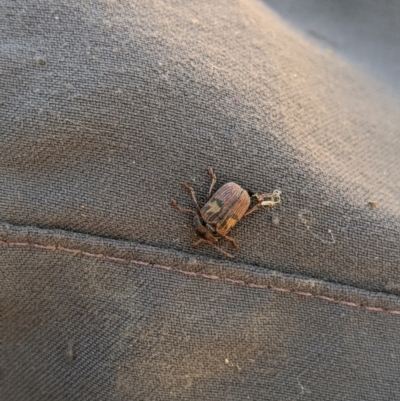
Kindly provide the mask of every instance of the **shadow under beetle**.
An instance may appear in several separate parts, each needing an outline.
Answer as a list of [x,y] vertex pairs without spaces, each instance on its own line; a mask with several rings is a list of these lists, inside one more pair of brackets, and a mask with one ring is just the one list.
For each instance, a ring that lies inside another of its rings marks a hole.
[[[198,203],[196,198],[194,189],[186,183],[181,183],[182,187],[189,191],[190,195],[196,206],[197,210],[195,211],[183,208],[177,204],[176,200],[171,199],[170,204],[180,212],[194,215],[193,221],[196,233],[202,238],[192,244],[192,247],[196,247],[201,244],[207,244],[212,246],[225,255],[232,258],[233,256],[216,245],[219,239],[223,238],[229,241],[235,249],[240,248],[233,238],[227,235],[232,228],[244,217],[249,215],[263,206],[272,207],[281,202],[280,196],[281,192],[277,189],[273,193],[263,194],[251,194],[234,182],[230,182],[224,185],[211,196],[213,187],[216,184],[217,178],[212,169],[208,168],[207,172],[211,175],[212,180],[208,194],[208,201],[202,208]],[[257,203],[251,208],[251,197],[255,198]]]

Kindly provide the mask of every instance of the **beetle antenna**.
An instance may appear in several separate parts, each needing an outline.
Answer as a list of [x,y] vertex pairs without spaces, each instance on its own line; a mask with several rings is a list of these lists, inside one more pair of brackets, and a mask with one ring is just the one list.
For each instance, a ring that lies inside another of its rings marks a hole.
[[193,243],[191,247],[194,248],[200,245],[201,244],[207,244],[215,248],[226,256],[230,258],[233,258],[233,255],[230,254],[221,248],[209,241],[204,239],[199,239],[197,242]]

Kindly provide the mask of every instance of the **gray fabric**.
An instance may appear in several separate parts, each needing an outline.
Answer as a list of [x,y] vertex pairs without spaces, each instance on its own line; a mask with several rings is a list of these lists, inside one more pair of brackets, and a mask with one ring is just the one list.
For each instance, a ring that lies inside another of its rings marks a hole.
[[[308,44],[263,5],[254,1],[81,2],[76,0],[60,1],[2,1],[0,17],[0,184],[1,258],[4,355],[2,398],[9,400],[54,399],[274,399],[379,400],[399,398],[398,360],[400,225],[399,102],[369,77],[330,54]],[[218,177],[217,187],[231,180],[252,191],[282,190],[283,204],[271,211],[265,209],[241,221],[232,233],[240,246],[232,262],[211,248],[189,249],[194,240],[190,217],[178,213],[167,204],[174,197],[184,207],[194,207],[179,183],[185,180],[194,186],[202,204],[209,186],[208,166],[213,167]],[[186,274],[158,268],[154,264],[190,273]],[[131,257],[126,247],[138,248]],[[268,281],[279,275],[279,284]]]
[[400,95],[400,31],[399,27],[400,15],[400,2],[394,1],[354,0],[350,1],[330,0],[262,0],[312,43],[316,43],[328,52],[338,55],[367,71],[385,84],[385,85],[398,99]]
[[[393,400],[399,397],[399,355],[400,303],[398,298],[308,279],[297,278],[250,266],[207,261],[203,264],[189,263],[185,254],[57,231],[3,227],[0,232],[10,245],[2,245],[3,274],[5,299],[10,300],[3,312],[3,338],[5,342],[4,376],[7,385],[2,389],[2,400],[100,399],[109,400],[231,400],[254,399],[267,400],[303,398],[313,400]],[[143,265],[154,260],[165,265]],[[56,249],[44,250],[51,243]]]

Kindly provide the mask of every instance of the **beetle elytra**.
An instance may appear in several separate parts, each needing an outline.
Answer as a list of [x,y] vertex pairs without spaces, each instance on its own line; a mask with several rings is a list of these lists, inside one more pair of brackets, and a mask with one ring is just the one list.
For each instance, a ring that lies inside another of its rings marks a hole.
[[[216,176],[211,168],[208,168],[207,172],[211,175],[212,180],[208,194],[209,201],[202,207],[198,203],[196,198],[194,189],[186,183],[182,183],[182,187],[189,191],[192,199],[196,206],[196,211],[183,208],[177,204],[176,200],[171,200],[170,204],[180,212],[194,215],[193,221],[196,233],[200,236],[199,240],[192,244],[192,247],[196,247],[203,243],[212,246],[225,255],[232,258],[233,256],[216,245],[219,239],[223,238],[229,241],[236,250],[239,247],[235,240],[228,235],[231,229],[244,217],[249,215],[264,206],[272,207],[281,202],[280,191],[276,190],[272,193],[251,195],[236,183],[232,182],[225,184],[211,196],[213,188],[217,180]],[[251,206],[251,197],[255,198],[257,202],[252,208]]]

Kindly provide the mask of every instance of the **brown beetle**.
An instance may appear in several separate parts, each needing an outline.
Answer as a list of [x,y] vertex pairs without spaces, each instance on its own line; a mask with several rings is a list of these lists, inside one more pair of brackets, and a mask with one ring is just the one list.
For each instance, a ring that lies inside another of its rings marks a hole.
[[197,211],[186,209],[179,206],[175,200],[171,200],[170,204],[180,212],[194,215],[194,225],[196,233],[202,238],[192,244],[192,247],[196,247],[201,244],[209,244],[230,258],[234,257],[216,245],[219,239],[223,238],[231,242],[234,248],[238,249],[239,247],[234,239],[226,234],[245,216],[249,215],[263,206],[267,206],[271,207],[281,202],[280,197],[281,192],[277,190],[269,194],[257,194],[251,195],[257,200],[257,204],[250,208],[251,200],[251,196],[248,192],[235,183],[231,182],[224,185],[211,197],[212,190],[217,180],[216,176],[211,168],[208,168],[207,172],[211,175],[212,179],[208,195],[209,201],[202,207],[198,204],[193,188],[186,183],[182,183],[182,186],[189,191],[192,199],[197,207]]

